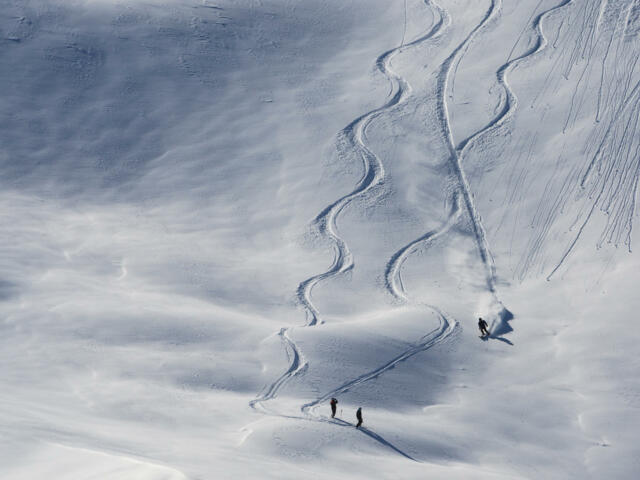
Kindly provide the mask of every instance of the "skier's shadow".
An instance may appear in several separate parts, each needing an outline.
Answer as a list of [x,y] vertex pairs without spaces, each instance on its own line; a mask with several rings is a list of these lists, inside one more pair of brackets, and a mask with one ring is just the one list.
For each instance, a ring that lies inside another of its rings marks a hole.
[[509,322],[515,318],[512,312],[505,308],[502,308],[498,315],[498,320],[492,322],[491,329],[491,334],[482,339],[486,341],[490,338],[498,340],[513,346],[513,343],[509,340],[501,336],[513,331],[513,329]]
[[[418,461],[389,442],[382,437],[371,430],[365,427],[361,426],[358,430],[381,444],[393,450],[406,458],[416,462]],[[349,427],[355,427],[354,424],[347,421],[340,419],[334,418],[330,420],[331,423],[335,423],[342,426]]]
[[505,338],[501,337],[490,337],[503,342],[508,344],[509,345],[513,346],[514,344],[509,340]]
[[486,336],[482,336],[481,339],[486,342],[487,341],[490,339],[493,339],[501,341],[508,344],[512,346],[514,345],[511,341],[505,338],[496,336],[492,335]]

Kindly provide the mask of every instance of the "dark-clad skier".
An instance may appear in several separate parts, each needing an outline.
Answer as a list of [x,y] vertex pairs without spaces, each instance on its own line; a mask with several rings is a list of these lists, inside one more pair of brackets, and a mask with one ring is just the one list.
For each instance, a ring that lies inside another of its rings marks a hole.
[[336,398],[331,398],[330,404],[331,408],[331,418],[333,418],[335,417],[338,401]]
[[491,334],[488,330],[488,325],[486,321],[482,318],[480,317],[478,321],[478,326],[482,336],[487,336]]
[[356,415],[358,422],[356,426],[356,428],[359,428],[362,424],[363,420],[362,415],[362,411],[361,407],[359,407],[356,413]]

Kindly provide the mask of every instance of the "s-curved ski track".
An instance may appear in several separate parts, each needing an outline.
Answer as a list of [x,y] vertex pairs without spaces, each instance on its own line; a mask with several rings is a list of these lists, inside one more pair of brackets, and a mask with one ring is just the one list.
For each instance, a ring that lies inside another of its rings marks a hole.
[[[333,242],[335,254],[333,263],[327,271],[309,278],[299,284],[297,291],[297,296],[307,315],[305,327],[314,326],[322,322],[319,311],[313,304],[311,298],[312,290],[317,283],[350,270],[354,265],[353,256],[346,243],[339,235],[337,225],[337,218],[344,208],[355,199],[367,194],[384,180],[384,167],[380,159],[365,144],[365,134],[367,126],[379,115],[406,101],[412,90],[407,81],[391,69],[391,61],[398,53],[439,35],[445,24],[445,18],[441,15],[436,23],[424,34],[416,39],[385,52],[376,59],[376,68],[388,78],[391,85],[391,96],[383,105],[360,116],[347,125],[339,134],[339,144],[346,143],[352,152],[362,159],[364,170],[363,176],[353,190],[324,208],[315,218],[312,223],[312,228],[318,235],[329,239]],[[286,371],[262,393],[249,403],[251,407],[266,412],[264,402],[274,399],[282,388],[288,381],[305,370],[309,366],[300,350],[290,337],[293,327],[284,327],[279,334],[290,359],[290,364]],[[430,1],[426,0],[425,5],[432,5]]]
[[[390,99],[383,105],[355,119],[342,130],[339,135],[340,140],[347,145],[349,149],[362,159],[364,170],[363,176],[352,192],[340,198],[322,210],[314,220],[312,226],[320,235],[333,241],[335,251],[334,262],[326,272],[311,277],[300,284],[297,291],[299,300],[306,310],[308,317],[307,326],[313,326],[322,320],[311,299],[312,290],[319,282],[349,270],[354,266],[353,256],[345,241],[338,235],[337,218],[346,206],[358,197],[364,196],[378,185],[383,183],[385,174],[384,167],[379,157],[367,147],[364,140],[367,128],[372,121],[382,113],[406,101],[411,92],[411,87],[405,79],[393,71],[390,66],[392,60],[398,53],[440,35],[445,25],[446,17],[440,15],[439,19],[429,31],[415,40],[385,52],[376,59],[377,69],[388,78],[392,87]],[[427,6],[433,3],[426,1]]]
[[248,404],[254,409],[258,409],[264,413],[268,412],[263,403],[274,398],[275,398],[280,388],[292,377],[306,370],[308,365],[301,352],[296,345],[291,339],[288,334],[289,328],[282,328],[278,334],[284,344],[290,363],[289,368],[258,397]]

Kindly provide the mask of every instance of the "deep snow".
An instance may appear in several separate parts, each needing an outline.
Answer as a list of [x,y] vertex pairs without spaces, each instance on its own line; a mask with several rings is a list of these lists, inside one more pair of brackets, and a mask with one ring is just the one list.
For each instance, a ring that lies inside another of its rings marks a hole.
[[[639,309],[636,200],[640,160],[640,2],[636,0],[268,0],[1,0],[0,7],[0,172],[1,260],[0,473],[3,479],[403,478],[492,479],[636,478],[639,469],[640,335],[634,326]],[[477,316],[487,318],[494,336],[478,338]],[[365,429],[355,430],[355,410],[363,407]],[[330,420],[328,400],[338,397],[338,418]]]

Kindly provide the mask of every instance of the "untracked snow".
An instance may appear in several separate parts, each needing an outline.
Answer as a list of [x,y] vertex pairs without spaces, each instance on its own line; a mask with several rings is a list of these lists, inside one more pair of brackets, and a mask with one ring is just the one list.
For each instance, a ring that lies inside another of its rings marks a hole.
[[[640,469],[640,334],[635,324],[640,310],[637,208],[640,167],[640,2],[635,0],[0,0],[0,479],[111,479],[178,480],[247,478],[636,479]],[[480,339],[476,321],[486,318],[493,335]],[[338,398],[337,418],[330,418],[330,398]],[[355,429],[357,407],[362,407],[364,425]]]

